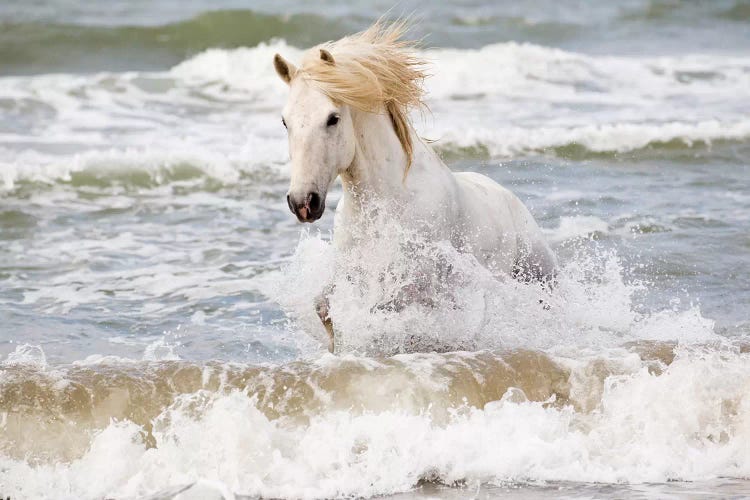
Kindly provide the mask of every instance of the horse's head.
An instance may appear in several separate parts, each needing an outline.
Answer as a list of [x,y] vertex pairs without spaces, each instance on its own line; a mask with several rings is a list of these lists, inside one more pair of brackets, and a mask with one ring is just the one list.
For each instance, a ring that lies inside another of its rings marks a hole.
[[[282,114],[282,121],[288,132],[289,148],[291,163],[291,180],[287,198],[289,208],[297,217],[300,222],[313,222],[321,217],[324,211],[327,191],[334,179],[351,165],[355,152],[355,135],[349,106],[337,103],[302,77],[296,78],[297,68],[277,54],[274,59],[274,65],[278,74],[290,87],[290,93]],[[330,52],[320,49],[321,63],[335,65]]]

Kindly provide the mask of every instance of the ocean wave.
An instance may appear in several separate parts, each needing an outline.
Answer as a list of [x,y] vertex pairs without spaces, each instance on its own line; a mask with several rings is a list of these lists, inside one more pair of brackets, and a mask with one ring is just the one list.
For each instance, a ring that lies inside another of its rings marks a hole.
[[[274,182],[283,182],[288,178],[286,142],[280,137],[245,136],[243,144],[233,151],[224,151],[178,140],[170,140],[159,146],[103,147],[69,155],[39,153],[29,149],[18,152],[6,150],[0,165],[0,195],[16,193],[22,186],[34,186],[37,190],[61,184],[77,189],[85,188],[102,189],[118,187],[133,191],[156,188],[161,186],[186,184],[208,191],[254,179],[264,179]],[[631,160],[665,158],[680,154],[697,154],[704,150],[726,150],[729,157],[736,156],[733,144],[747,144],[750,139],[750,120],[731,122],[711,120],[694,123],[676,122],[659,124],[643,123],[619,123],[568,127],[444,128],[439,135],[431,135],[432,146],[448,162],[460,159],[501,159],[533,154],[545,154],[563,158],[579,159],[627,155]]]
[[3,404],[1,465],[4,494],[23,497],[48,496],[87,498],[144,496],[197,483],[230,494],[304,498],[382,495],[410,490],[423,481],[466,486],[521,481],[643,482],[749,476],[750,462],[746,446],[750,418],[747,397],[750,380],[748,355],[737,348],[677,348],[669,344],[642,344],[592,356],[563,358],[532,351],[402,355],[387,359],[324,356],[320,359],[269,367],[210,363],[106,363],[64,368],[6,365],[0,383]]
[[593,238],[598,235],[606,235],[609,231],[609,226],[607,222],[595,216],[573,216],[569,217],[561,217],[557,228],[545,230],[545,233],[550,242],[556,243],[574,238],[587,237]]
[[[434,75],[425,81],[429,107],[435,112],[425,120],[415,119],[424,136],[436,140],[443,150],[505,156],[532,151],[546,151],[563,156],[575,156],[579,151],[596,153],[633,151],[652,146],[679,147],[724,140],[744,142],[750,135],[750,122],[745,118],[743,96],[750,98],[750,58],[727,56],[630,57],[590,56],[530,44],[502,43],[475,50],[439,49],[422,52],[433,65]],[[293,60],[299,57],[300,51],[281,42],[250,49],[208,51],[182,63],[171,70],[174,74],[192,81],[217,82],[257,95],[262,91],[275,102],[279,99],[273,89],[279,88],[274,75],[265,70],[264,58],[275,52],[285,53]],[[481,78],[476,75],[476,67],[484,68]],[[696,104],[704,101],[706,109],[696,109]]]
[[646,149],[654,150],[689,149],[700,147],[709,147],[716,142],[744,142],[750,139],[750,120],[731,122],[710,120],[694,123],[676,122],[656,124],[648,123],[621,123],[567,127],[548,127],[530,128],[512,127],[496,129],[468,129],[464,128],[446,131],[436,142],[436,147],[446,155],[463,154],[488,157],[507,157],[532,152],[543,152],[562,157],[577,158],[605,154],[631,153]]
[[652,23],[672,22],[676,19],[701,19],[705,22],[714,19],[726,19],[734,21],[746,21],[750,15],[750,4],[745,0],[735,0],[712,2],[707,4],[695,3],[676,3],[669,0],[649,0],[635,5],[622,8],[620,19],[627,21],[646,21]]
[[[677,96],[685,92],[700,96],[705,92],[722,88],[736,89],[744,95],[748,92],[750,57],[738,55],[713,55],[693,54],[670,56],[595,56],[527,43],[506,42],[492,44],[476,49],[435,48],[421,51],[421,55],[432,64],[431,76],[425,82],[429,97],[469,100],[489,95],[532,96],[543,101],[551,98],[582,99],[592,94],[610,98],[606,102],[616,103],[618,98],[638,101],[634,98]],[[280,39],[251,48],[231,49],[211,49],[186,60],[174,68],[180,72],[186,72],[207,81],[221,79],[228,85],[250,90],[255,84],[253,77],[277,77],[271,72],[257,73],[258,65],[252,61],[258,53],[270,52],[267,47],[273,47],[272,52],[289,52],[290,59],[294,61],[301,54],[294,44]],[[236,77],[245,72],[244,78],[226,78],[226,67],[231,67],[232,74]],[[552,97],[539,92],[541,88],[557,90]],[[477,74],[477,67],[482,67],[482,74]]]
[[217,10],[198,14],[192,18],[158,26],[131,25],[127,26],[114,26],[46,23],[40,21],[30,22],[7,22],[0,24],[0,30],[3,34],[0,45],[0,68],[4,74],[22,73],[112,70],[163,68],[175,64],[187,54],[194,54],[212,47],[230,47],[253,46],[273,38],[284,38],[302,46],[311,45],[345,34],[352,28],[345,21],[330,19],[314,14],[267,14],[246,10]]
[[[30,190],[48,189],[59,185],[68,186],[76,190],[91,190],[111,193],[117,190],[128,192],[145,191],[171,185],[184,191],[215,191],[224,186],[264,182],[271,185],[288,179],[288,174],[284,167],[286,153],[282,151],[284,144],[278,144],[278,150],[258,147],[251,137],[247,137],[244,145],[233,152],[224,152],[192,143],[177,141],[169,145],[94,149],[70,155],[48,154],[25,150],[19,153],[6,151],[6,155],[0,162],[0,195],[12,195]],[[259,144],[263,139],[257,138]]]
[[[250,46],[276,38],[284,38],[300,46],[308,46],[364,28],[384,13],[380,10],[359,4],[343,5],[332,10],[316,11],[303,2],[287,4],[282,14],[269,4],[254,10],[232,8],[237,3],[223,1],[211,6],[216,10],[201,11],[201,6],[192,4],[179,9],[167,2],[153,5],[150,9],[139,5],[118,9],[118,16],[96,6],[79,11],[74,7],[52,11],[25,5],[21,17],[12,6],[7,9],[0,30],[0,67],[10,73],[35,73],[57,71],[90,71],[136,69],[162,69],[204,49]],[[533,9],[511,4],[484,5],[473,14],[449,4],[419,5],[425,16],[413,29],[416,39],[428,35],[429,44],[470,48],[497,42],[513,41],[568,47],[572,46],[594,49],[605,44],[617,51],[628,50],[633,38],[645,29],[654,37],[644,41],[643,49],[674,43],[675,31],[663,39],[658,35],[664,25],[680,28],[676,36],[690,41],[691,30],[700,29],[701,47],[727,48],[734,40],[744,42],[740,23],[748,18],[748,4],[743,0],[711,2],[707,4],[649,0],[598,6],[581,15],[576,5],[569,2],[545,2]],[[727,39],[722,43],[710,38],[710,29],[723,29]],[[690,23],[699,19],[704,22],[700,25]],[[155,19],[164,23],[154,26]]]
[[[270,61],[277,51],[296,61],[302,51],[280,39],[249,48],[210,49],[185,60],[166,72],[103,73],[92,75],[48,75],[0,78],[0,115],[8,126],[0,131],[2,190],[8,192],[20,182],[91,182],[105,185],[121,183],[137,188],[202,177],[232,183],[254,169],[283,167],[288,158],[286,137],[278,119],[287,91],[273,71]],[[646,156],[672,155],[674,151],[711,147],[723,143],[747,143],[750,133],[746,102],[750,102],[750,58],[733,56],[621,57],[589,56],[531,44],[503,43],[472,50],[440,49],[422,51],[434,66],[434,76],[425,81],[431,115],[413,117],[419,134],[436,141],[435,145],[445,158],[498,158],[541,153],[570,158],[647,152]],[[486,74],[478,79],[475,68],[483,67]]]
[[[288,180],[286,144],[280,141],[265,141],[267,147],[260,156],[239,151],[229,154],[188,145],[180,150],[161,150],[149,147],[112,148],[63,156],[25,152],[8,154],[0,164],[0,196],[20,196],[31,191],[45,190],[60,186],[67,186],[75,190],[110,192],[115,189],[131,192],[147,191],[172,186],[181,192],[196,191],[212,192],[225,187],[265,181],[280,185]],[[670,158],[675,155],[692,155],[725,150],[730,161],[736,157],[735,144],[748,144],[750,137],[750,122],[723,124],[719,122],[707,122],[699,124],[671,124],[660,126],[630,124],[555,130],[513,129],[503,132],[496,130],[458,130],[446,134],[431,144],[445,161],[504,159],[527,155],[541,154],[573,159],[628,157],[632,161]]]

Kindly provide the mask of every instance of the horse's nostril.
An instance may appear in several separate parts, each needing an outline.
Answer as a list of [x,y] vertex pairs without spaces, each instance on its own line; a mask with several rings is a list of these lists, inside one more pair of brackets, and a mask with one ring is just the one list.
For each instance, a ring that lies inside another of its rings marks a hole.
[[289,194],[288,193],[286,197],[288,206],[292,213],[296,213],[295,209],[292,203],[291,198]]
[[303,197],[299,196],[295,196],[294,192],[290,192],[287,196],[287,203],[291,212],[302,222],[312,222],[320,218],[324,210],[324,201],[325,197],[313,192],[307,192]]
[[308,196],[310,197],[309,201],[309,205],[311,212],[316,213],[320,209],[320,205],[321,201],[320,197],[317,193],[313,192]]

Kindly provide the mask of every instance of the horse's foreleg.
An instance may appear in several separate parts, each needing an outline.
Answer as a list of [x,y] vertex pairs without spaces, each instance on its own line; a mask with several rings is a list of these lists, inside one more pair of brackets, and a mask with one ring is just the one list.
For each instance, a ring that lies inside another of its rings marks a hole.
[[327,333],[328,333],[329,341],[328,349],[332,354],[334,351],[334,333],[333,324],[329,312],[329,302],[328,297],[332,291],[332,287],[326,289],[326,291],[317,298],[315,305],[316,311]]

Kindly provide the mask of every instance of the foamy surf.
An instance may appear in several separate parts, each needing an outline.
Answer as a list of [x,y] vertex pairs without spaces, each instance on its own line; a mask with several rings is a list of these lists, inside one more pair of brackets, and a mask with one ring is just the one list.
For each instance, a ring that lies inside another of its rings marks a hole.
[[[446,155],[474,151],[488,158],[503,158],[518,154],[541,153],[563,156],[641,151],[653,147],[680,148],[708,147],[717,142],[745,142],[750,136],[750,122],[747,117],[750,59],[736,56],[687,56],[644,58],[584,55],[530,44],[502,43],[471,50],[433,49],[421,54],[432,61],[435,75],[426,82],[432,115],[416,118],[421,135],[437,141],[436,147]],[[0,91],[14,105],[4,111],[12,114],[14,106],[29,110],[30,118],[10,130],[0,130],[0,146],[7,150],[2,159],[2,182],[5,192],[21,181],[44,182],[68,181],[77,172],[96,169],[99,177],[110,171],[136,177],[145,164],[157,184],[171,178],[169,172],[181,166],[208,178],[234,183],[240,175],[259,166],[283,165],[287,159],[285,136],[278,126],[278,111],[283,103],[284,91],[267,65],[277,51],[293,59],[301,52],[280,39],[250,48],[206,50],[166,71],[13,77],[0,78]],[[472,75],[478,65],[486,69],[481,80]]]
[[[496,278],[446,244],[426,245],[413,235],[385,223],[379,251],[337,252],[329,239],[339,187],[332,187],[323,219],[301,234],[283,199],[289,184],[287,138],[279,118],[287,90],[272,70],[274,52],[297,63],[300,49],[363,27],[383,13],[359,0],[310,16],[308,3],[265,4],[267,12],[236,10],[230,0],[186,5],[162,0],[101,6],[76,0],[66,2],[9,0],[0,7],[0,271],[0,498],[307,498],[391,496],[395,499],[489,497],[745,497],[750,489],[748,446],[748,291],[750,63],[744,1],[601,3],[584,10],[574,1],[478,2],[474,15],[452,2],[426,4],[414,35],[430,34],[420,54],[431,61],[433,76],[425,82],[430,112],[412,117],[420,134],[431,141],[453,170],[481,171],[517,193],[543,228],[561,263],[555,292]],[[331,307],[337,328],[336,356],[327,353],[327,338],[313,309],[315,296],[335,281]],[[431,288],[433,300],[407,304],[398,299],[402,287],[416,284]]]
[[[71,363],[50,363],[42,347],[22,344],[7,356],[0,375],[2,492],[20,497],[113,498],[166,497],[235,498],[245,496],[310,498],[388,495],[411,491],[423,484],[448,486],[466,492],[506,485],[569,482],[628,484],[744,478],[750,473],[750,457],[745,444],[750,435],[750,364],[743,338],[731,340],[716,334],[713,321],[704,317],[696,306],[643,311],[637,299],[644,285],[626,279],[624,269],[616,254],[583,248],[563,265],[555,293],[543,295],[550,308],[540,307],[538,288],[497,280],[467,256],[412,240],[419,237],[396,227],[381,234],[382,248],[397,252],[405,240],[421,253],[400,258],[385,251],[363,256],[339,255],[344,270],[338,276],[330,263],[334,247],[318,235],[304,235],[284,269],[247,284],[280,301],[293,322],[286,325],[300,340],[320,329],[311,304],[320,283],[339,278],[331,305],[340,335],[335,357],[309,345],[292,361],[260,363],[183,360],[177,345],[195,338],[188,332],[148,344],[139,358],[94,355]],[[433,258],[448,259],[456,276],[443,306],[378,309],[376,305],[408,280],[416,262],[422,267]],[[195,282],[153,280],[153,288],[141,287],[157,301],[183,290],[206,297],[227,292],[226,281],[202,286]],[[595,218],[562,220],[557,234],[571,245],[603,223]],[[471,347],[472,352],[412,353],[434,339]],[[363,278],[354,286],[346,277],[348,265],[356,265]],[[207,319],[202,314],[190,322],[199,329]],[[77,294],[87,305],[102,300]],[[117,343],[134,343],[136,339],[118,338]],[[370,280],[380,286],[359,288]],[[384,271],[394,278],[382,282]]]
[[[564,242],[573,251],[573,258],[561,264],[553,291],[511,280],[499,279],[469,255],[457,251],[447,242],[428,242],[420,235],[392,225],[377,225],[378,247],[339,251],[320,235],[303,235],[290,261],[282,273],[269,275],[260,285],[260,290],[280,303],[300,329],[326,343],[327,335],[314,311],[313,300],[333,284],[334,290],[329,297],[330,313],[338,330],[335,352],[380,355],[427,350],[431,351],[524,348],[551,350],[611,348],[627,341],[653,340],[695,343],[718,341],[713,321],[703,316],[698,305],[675,303],[671,309],[643,309],[641,303],[648,292],[648,284],[627,277],[628,272],[615,252],[584,246],[591,237],[607,233],[607,223],[595,217],[561,218],[560,228],[546,231],[554,243]],[[433,300],[396,306],[403,288],[416,284],[429,292]],[[388,218],[388,207],[380,207],[378,217]]]
[[78,367],[49,367],[6,362],[0,387],[6,407],[3,417],[2,492],[20,498],[55,496],[59,498],[144,497],[198,484],[216,497],[251,496],[312,498],[384,495],[407,491],[424,481],[472,489],[478,486],[540,481],[625,482],[703,481],[718,477],[748,477],[750,458],[746,444],[750,436],[750,362],[740,348],[676,348],[668,344],[643,344],[572,358],[530,351],[400,355],[386,360],[330,356],[278,366],[247,366],[217,363],[198,364],[181,362],[131,363],[113,361]]

